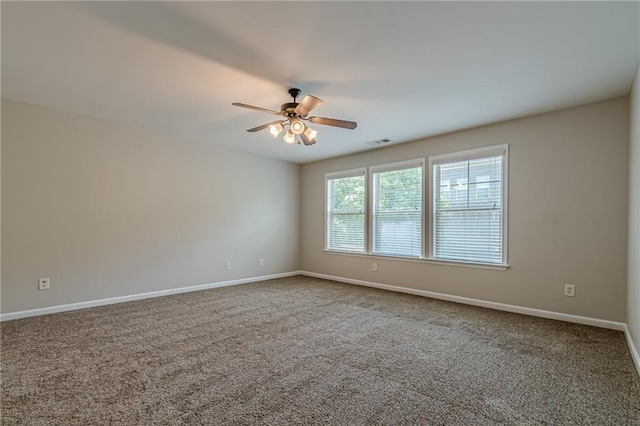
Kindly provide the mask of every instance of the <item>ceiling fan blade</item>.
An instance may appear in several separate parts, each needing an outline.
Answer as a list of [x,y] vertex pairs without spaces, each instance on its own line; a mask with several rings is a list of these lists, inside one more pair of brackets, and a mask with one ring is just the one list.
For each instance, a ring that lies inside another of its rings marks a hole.
[[348,121],[329,118],[319,117],[310,117],[309,120],[311,122],[317,124],[325,125],[350,129],[354,129],[357,127],[357,123],[352,121]]
[[306,95],[298,105],[295,109],[296,114],[303,116],[307,115],[311,111],[318,106],[324,101],[314,96],[310,95]]
[[247,132],[255,132],[260,131],[267,128],[272,125],[283,122],[279,120],[277,121],[276,121],[264,124],[247,130]]
[[233,107],[234,106],[255,110],[258,111],[265,112],[276,115],[282,115],[282,113],[278,111],[268,109],[254,106],[242,103],[232,103]]

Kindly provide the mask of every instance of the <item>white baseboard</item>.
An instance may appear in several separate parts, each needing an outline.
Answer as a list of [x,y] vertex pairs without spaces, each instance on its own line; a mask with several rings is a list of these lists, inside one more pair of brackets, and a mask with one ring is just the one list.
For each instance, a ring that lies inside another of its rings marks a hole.
[[422,290],[372,282],[329,275],[305,271],[300,271],[302,275],[358,285],[411,294],[442,300],[471,305],[515,313],[587,325],[616,330],[623,331],[627,328],[625,323],[549,311],[476,299]]
[[301,275],[358,285],[405,293],[459,303],[533,316],[623,331],[627,341],[631,355],[639,374],[640,374],[640,356],[626,324],[619,322],[555,312],[464,297],[398,286],[353,279],[306,271],[293,271],[283,273],[205,284],[116,297],[96,300],[0,314],[0,322],[23,318],[76,310],[151,298],[196,291],[243,284]]
[[625,323],[624,331],[628,346],[633,360],[639,375],[640,375],[640,355],[635,345],[630,332],[626,324]]
[[261,276],[220,282],[156,291],[96,300],[34,309],[8,313],[0,314],[0,321],[6,321],[29,317],[51,314],[119,303],[183,293],[215,288],[237,285],[293,276],[302,274],[298,271]]

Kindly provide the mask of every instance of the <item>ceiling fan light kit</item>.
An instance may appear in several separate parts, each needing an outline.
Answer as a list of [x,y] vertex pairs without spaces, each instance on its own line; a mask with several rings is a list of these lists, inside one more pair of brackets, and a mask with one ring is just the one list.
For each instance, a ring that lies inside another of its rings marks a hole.
[[241,103],[234,103],[231,105],[255,110],[285,117],[285,120],[277,121],[258,126],[247,130],[249,132],[256,132],[268,128],[270,133],[274,138],[279,136],[288,125],[288,129],[283,138],[287,144],[295,144],[297,135],[297,144],[312,145],[316,143],[317,131],[307,126],[303,121],[308,121],[313,123],[349,129],[354,129],[358,126],[356,122],[320,117],[308,117],[308,113],[324,102],[320,99],[311,95],[306,95],[299,104],[296,100],[300,93],[300,89],[294,88],[290,88],[289,93],[293,98],[293,102],[285,103],[281,105],[280,111],[272,110]]

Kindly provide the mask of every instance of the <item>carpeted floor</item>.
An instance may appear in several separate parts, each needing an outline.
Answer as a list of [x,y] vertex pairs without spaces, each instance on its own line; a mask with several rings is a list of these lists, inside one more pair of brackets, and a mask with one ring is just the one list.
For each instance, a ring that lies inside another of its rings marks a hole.
[[125,425],[228,424],[324,424],[347,425],[381,424],[434,425],[551,424],[640,425],[640,381],[621,332],[571,324],[303,277],[295,277],[5,322],[1,324],[2,424],[121,424]]

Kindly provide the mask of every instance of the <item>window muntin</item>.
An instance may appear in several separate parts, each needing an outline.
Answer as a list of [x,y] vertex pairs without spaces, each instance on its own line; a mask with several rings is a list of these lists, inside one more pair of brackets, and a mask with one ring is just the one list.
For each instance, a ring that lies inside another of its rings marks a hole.
[[403,163],[399,165],[386,165],[381,168],[372,167],[372,200],[371,221],[372,233],[371,252],[376,254],[411,257],[422,257],[423,216],[423,170],[422,161],[416,162]]
[[361,252],[365,252],[365,177],[363,169],[346,174],[327,175],[326,181],[327,195],[327,219],[326,248],[335,250]]

